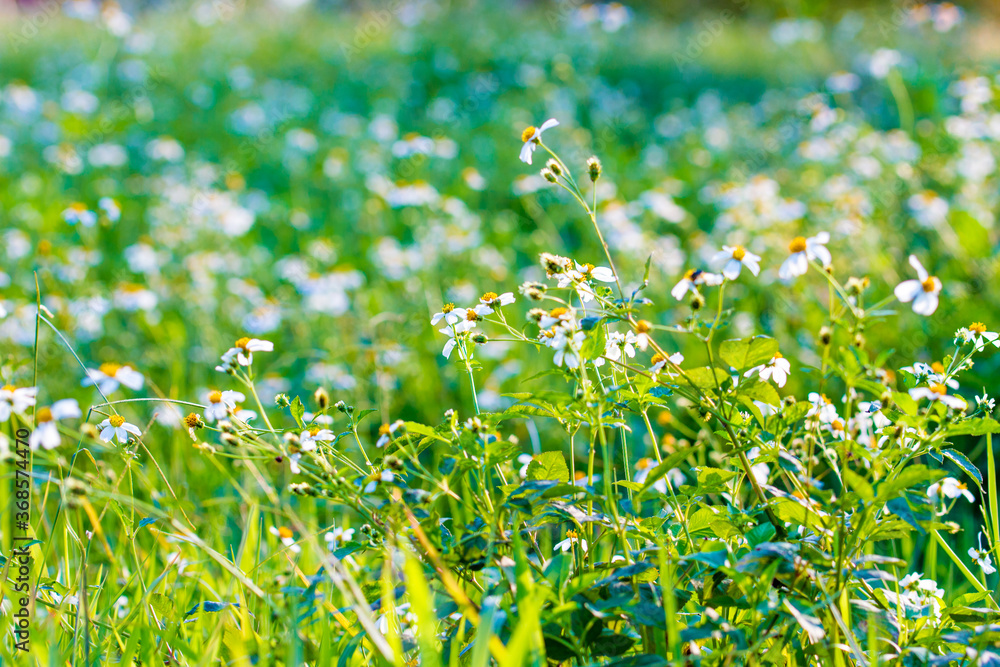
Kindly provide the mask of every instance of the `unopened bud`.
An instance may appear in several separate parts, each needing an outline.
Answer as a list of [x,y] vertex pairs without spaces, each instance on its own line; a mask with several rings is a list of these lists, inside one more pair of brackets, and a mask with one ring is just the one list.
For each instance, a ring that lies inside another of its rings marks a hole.
[[319,410],[326,410],[329,405],[329,395],[325,388],[319,387],[314,394],[314,400]]
[[592,182],[596,182],[602,173],[602,165],[600,161],[596,156],[592,156],[586,161],[588,173]]

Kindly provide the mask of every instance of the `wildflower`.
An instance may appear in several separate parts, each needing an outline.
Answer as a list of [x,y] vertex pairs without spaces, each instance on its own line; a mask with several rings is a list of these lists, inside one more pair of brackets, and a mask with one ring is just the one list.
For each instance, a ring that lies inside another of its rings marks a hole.
[[120,444],[127,444],[130,434],[137,436],[141,436],[141,432],[138,427],[128,422],[122,417],[116,414],[111,416],[103,421],[98,425],[100,439],[106,442],[111,442],[112,438],[116,438]]
[[556,350],[554,358],[554,363],[558,366],[565,366],[570,369],[574,369],[578,368],[580,363],[579,350],[586,337],[585,333],[581,331],[568,335],[562,331],[558,331],[553,339],[550,341],[549,346]]
[[829,266],[832,260],[831,256],[825,245],[830,239],[829,233],[824,231],[810,238],[796,237],[789,245],[790,256],[783,262],[779,269],[779,277],[784,280],[803,275],[807,272],[809,261],[818,259],[824,267]]
[[759,262],[761,257],[749,252],[742,246],[723,246],[722,250],[713,257],[713,264],[721,268],[722,275],[729,280],[734,280],[738,278],[744,265],[756,276],[760,272]]
[[36,402],[37,388],[33,387],[25,388],[19,388],[12,385],[5,385],[0,390],[0,422],[5,422],[9,420],[12,414],[15,414],[23,416],[28,408],[34,406]]
[[83,381],[82,386],[96,385],[100,392],[105,395],[112,393],[122,385],[137,391],[143,387],[144,379],[140,373],[128,365],[107,362],[100,365],[98,369],[87,369],[87,376]]
[[253,359],[252,352],[273,351],[274,347],[272,342],[254,338],[244,337],[239,339],[235,342],[233,347],[223,354],[222,359],[224,365],[231,365],[233,358],[242,366],[251,366]]
[[996,572],[996,568],[992,564],[989,550],[982,549],[982,541],[983,533],[980,531],[978,538],[978,548],[970,548],[968,551],[969,557],[973,559],[982,569],[984,574],[988,575]]
[[996,404],[994,399],[990,397],[984,392],[983,396],[976,395],[975,398],[977,403],[977,407],[988,413],[993,413]]
[[324,539],[331,550],[335,550],[337,547],[353,540],[355,529],[351,528],[334,527],[324,534]]
[[493,292],[487,292],[480,298],[480,302],[474,309],[477,314],[481,316],[492,314],[496,308],[511,304],[515,302],[515,298],[512,292],[507,292],[499,295]]
[[300,446],[303,450],[310,451],[316,447],[316,443],[324,443],[332,441],[336,439],[336,434],[330,429],[314,426],[302,431],[299,436],[300,442]]
[[808,396],[809,401],[812,405],[807,413],[806,417],[813,417],[819,422],[825,424],[830,424],[839,417],[836,408],[825,395],[822,395],[812,391]]
[[71,225],[80,224],[86,227],[91,227],[95,225],[97,221],[97,214],[89,210],[83,203],[75,202],[65,209],[62,213],[64,221]]
[[755,373],[757,373],[762,381],[766,381],[773,378],[775,384],[781,387],[785,386],[790,370],[790,362],[779,353],[781,352],[776,352],[772,359],[765,364],[752,368],[745,373],[743,377],[749,377]]
[[649,334],[653,326],[648,320],[640,320],[635,324],[636,342],[636,346],[641,350],[645,351],[649,345],[651,341]]
[[397,430],[405,424],[402,420],[398,420],[390,424],[385,423],[380,426],[379,431],[380,436],[375,445],[380,448],[388,444],[392,439]]
[[574,262],[568,258],[543,252],[539,258],[541,266],[546,270],[547,277],[551,278],[562,274],[570,270],[573,266]]
[[392,483],[394,480],[394,475],[392,471],[386,470],[373,473],[366,478],[367,482],[364,488],[364,493],[369,494],[376,491],[380,483]]
[[[611,332],[608,336],[605,347],[604,356],[614,361],[619,361],[623,355],[633,359],[636,353],[635,348],[636,337],[633,332],[629,331],[624,333],[618,332]],[[603,365],[605,359],[599,358],[593,362],[598,366]]]
[[115,199],[108,197],[102,197],[98,202],[98,206],[105,214],[111,222],[116,222],[120,220],[121,214],[121,207]]
[[937,308],[939,300],[938,296],[942,290],[942,283],[937,277],[929,275],[915,255],[910,255],[909,260],[910,265],[916,270],[919,279],[902,281],[895,289],[894,294],[899,301],[905,303],[913,302],[912,308],[915,313],[927,316],[931,315]]
[[996,347],[1000,348],[1000,334],[993,332],[987,331],[986,326],[980,322],[973,322],[968,328],[959,330],[958,335],[956,336],[973,343],[974,347],[977,351],[981,351],[985,349],[986,345],[991,343]]
[[294,553],[298,553],[301,551],[301,547],[295,543],[294,534],[292,530],[283,526],[275,527],[270,525],[269,529],[269,533],[279,538],[280,542],[291,551]]
[[655,376],[665,367],[668,362],[676,366],[680,366],[684,359],[684,356],[679,352],[678,352],[668,356],[658,353],[653,355],[651,362],[651,373]]
[[721,284],[724,279],[722,275],[708,272],[698,269],[691,269],[686,272],[682,278],[671,290],[671,295],[678,301],[682,300],[688,291],[698,295],[697,285],[703,284],[713,286]]
[[524,142],[518,159],[530,165],[532,162],[532,156],[537,147],[541,142],[541,136],[544,131],[560,124],[555,118],[545,121],[540,127],[528,126],[522,133],[521,139]]
[[588,544],[586,540],[578,535],[578,533],[574,530],[569,530],[565,539],[553,545],[553,548],[564,553],[571,551],[574,544],[579,544],[582,551],[586,552],[588,548]]
[[[468,331],[476,324],[472,321],[470,325],[469,320],[464,320],[457,324],[445,327],[438,331],[448,336],[450,340],[446,341],[441,354],[447,359],[458,344],[459,336]],[[460,359],[466,360],[466,353],[463,345],[459,350]],[[474,311],[468,310],[474,314]],[[464,311],[466,309],[459,309]]]
[[557,307],[548,312],[541,315],[538,324],[541,329],[550,329],[557,326],[569,329],[575,329],[576,327],[572,311],[564,307]]
[[78,418],[83,416],[76,399],[63,399],[54,403],[49,407],[43,407],[36,411],[35,415],[36,427],[29,437],[29,445],[32,450],[36,450],[41,447],[47,450],[55,448],[62,442],[57,425],[57,421],[65,419]]
[[211,423],[225,418],[231,410],[235,410],[236,403],[240,403],[246,400],[245,395],[240,392],[231,390],[223,391],[213,390],[206,396],[208,405],[204,412],[206,422]]
[[947,388],[944,384],[936,383],[926,387],[917,387],[909,390],[909,394],[913,399],[918,400],[925,398],[932,402],[940,402],[948,407],[963,411],[967,406],[966,401],[958,396],[952,396],[947,394]]
[[967,485],[951,477],[946,477],[940,482],[936,482],[930,485],[927,492],[928,498],[936,502],[940,496],[949,499],[956,499],[960,496],[964,497],[970,502],[974,502],[975,498],[969,490]]
[[581,280],[596,280],[601,282],[610,283],[615,282],[616,278],[613,271],[607,267],[596,267],[590,264],[582,264],[576,263],[576,268]]
[[460,311],[464,309],[456,309],[453,303],[448,303],[443,306],[441,311],[433,315],[430,321],[431,325],[437,325],[443,318],[447,324],[452,325],[458,323],[460,319],[464,319],[464,314],[455,311]]

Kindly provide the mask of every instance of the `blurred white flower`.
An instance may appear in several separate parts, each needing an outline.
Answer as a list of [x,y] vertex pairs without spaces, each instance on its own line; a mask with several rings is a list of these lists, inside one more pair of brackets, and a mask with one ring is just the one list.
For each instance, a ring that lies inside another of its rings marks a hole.
[[918,280],[907,280],[897,285],[894,291],[896,298],[903,303],[913,302],[912,308],[915,313],[928,316],[935,312],[938,306],[939,295],[942,290],[942,282],[936,277],[930,276],[915,255],[910,255],[909,260],[910,265],[915,269],[918,275]]
[[528,126],[522,133],[522,141],[524,142],[519,156],[520,160],[528,164],[532,164],[532,156],[537,147],[540,142],[542,133],[549,128],[559,125],[559,122],[553,118],[545,121],[540,127]]

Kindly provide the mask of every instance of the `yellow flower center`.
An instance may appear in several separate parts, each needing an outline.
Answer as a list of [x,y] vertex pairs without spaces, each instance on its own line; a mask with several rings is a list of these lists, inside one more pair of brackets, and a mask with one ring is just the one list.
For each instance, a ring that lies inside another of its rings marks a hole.
[[947,388],[942,384],[933,384],[928,388],[934,393],[943,396],[947,394]]
[[471,308],[466,311],[466,320],[474,322],[483,319]]
[[806,239],[800,236],[794,238],[789,245],[789,251],[792,253],[797,253],[802,252],[806,250]]
[[979,322],[973,322],[969,327],[970,331],[977,334],[981,334],[986,332],[986,327],[983,323]]
[[528,126],[523,130],[521,137],[522,142],[527,142],[532,139],[537,129],[533,126]]
[[926,280],[922,281],[921,285],[924,292],[934,292],[937,287],[937,283],[935,277],[928,277]]
[[844,425],[842,421],[840,420],[833,420],[832,425],[833,429],[836,430],[840,431],[844,429]]
[[943,365],[939,360],[931,363],[931,368],[935,373],[942,374],[945,370]]
[[209,401],[214,404],[222,403],[222,392],[217,390],[213,390],[209,395]]
[[639,320],[635,326],[635,331],[640,334],[647,333],[652,329],[652,325],[649,321],[645,320]]
[[389,424],[383,423],[379,428],[379,435],[391,435],[391,428]]
[[48,407],[42,407],[37,411],[36,416],[36,422],[41,423],[49,422],[53,420],[52,410]]
[[738,261],[742,261],[746,254],[746,250],[741,246],[736,246],[732,252],[732,257]]
[[125,423],[125,419],[119,415],[113,415],[109,417],[109,422],[112,426],[116,428],[121,427]]
[[99,366],[99,371],[105,375],[109,377],[114,377],[119,370],[121,369],[121,365],[114,363],[107,362],[109,363],[104,363]]
[[577,531],[571,529],[571,530],[567,531],[567,537],[568,539],[572,539],[574,540],[578,538],[578,534]]
[[774,356],[772,360],[772,361],[775,360],[783,358],[783,355],[779,352],[775,352]]
[[288,539],[293,537],[293,532],[289,528],[282,526],[277,529],[280,537],[283,539]]
[[452,303],[447,303],[449,304],[445,304],[442,308],[442,313],[446,314],[450,313],[455,309],[455,305]]
[[549,315],[554,318],[560,318],[568,312],[567,308],[563,307],[558,307],[550,311]]
[[488,304],[498,300],[499,296],[494,292],[487,292],[481,297],[481,301],[482,301]]
[[688,280],[693,280],[698,273],[701,271],[697,269],[690,269],[684,274],[684,278]]
[[201,421],[199,416],[194,413],[189,413],[184,419],[185,425],[189,428],[195,428],[199,426]]
[[655,353],[651,359],[651,364],[655,365],[662,362],[665,362],[666,358],[663,354],[659,353]]
[[9,385],[5,385],[1,388],[3,391],[14,392],[17,388],[13,385],[7,384]]
[[315,426],[312,427],[308,429],[308,431],[311,436],[316,436],[320,430],[320,428]]
[[242,337],[236,341],[234,345],[235,347],[243,349],[244,351],[248,351],[248,346],[251,339],[248,337]]

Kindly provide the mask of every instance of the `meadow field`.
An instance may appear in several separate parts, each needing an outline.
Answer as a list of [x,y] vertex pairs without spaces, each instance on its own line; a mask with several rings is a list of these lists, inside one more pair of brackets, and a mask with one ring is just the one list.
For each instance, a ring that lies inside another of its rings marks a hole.
[[1000,392],[1000,149],[1000,28],[988,5],[793,2],[619,3],[396,0],[366,3],[222,0],[126,5],[46,1],[0,7],[0,602],[0,665],[664,666],[1000,666],[995,396]]

